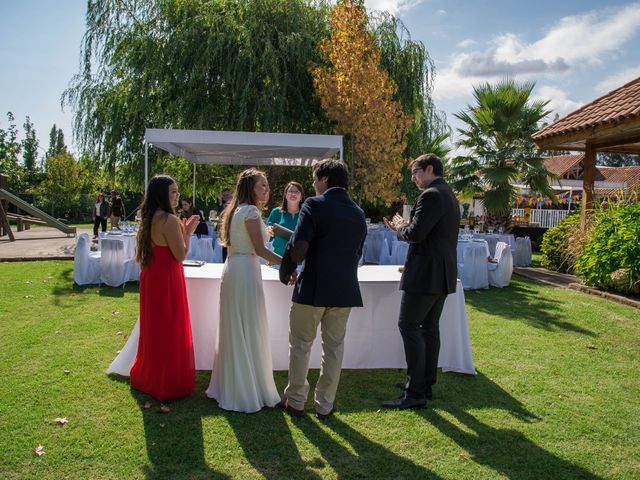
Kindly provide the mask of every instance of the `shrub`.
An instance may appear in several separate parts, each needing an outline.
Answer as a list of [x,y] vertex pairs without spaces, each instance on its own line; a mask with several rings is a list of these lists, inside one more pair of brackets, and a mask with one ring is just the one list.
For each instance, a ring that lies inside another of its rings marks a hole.
[[580,214],[572,214],[563,219],[557,226],[546,231],[544,234],[541,245],[541,250],[543,254],[542,261],[543,266],[552,270],[567,273],[572,273],[574,268],[575,261],[579,255],[579,249],[575,249],[578,244],[582,244],[580,232]]
[[589,285],[616,290],[625,293],[640,293],[640,203],[622,204],[604,204],[595,212],[593,235],[585,246],[583,253],[576,264],[576,271],[585,281]]

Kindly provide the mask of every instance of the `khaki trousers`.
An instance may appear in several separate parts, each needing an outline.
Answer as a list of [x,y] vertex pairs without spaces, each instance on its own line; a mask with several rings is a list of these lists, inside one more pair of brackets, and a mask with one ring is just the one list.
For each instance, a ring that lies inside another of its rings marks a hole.
[[318,325],[320,325],[322,344],[322,357],[320,375],[315,390],[315,408],[318,413],[328,414],[333,408],[339,381],[344,349],[344,338],[351,307],[317,307],[295,303],[292,303],[290,314],[289,345],[289,361],[288,384],[283,394],[288,400],[289,404],[294,408],[302,410],[308,396],[309,386],[307,379],[309,365],[310,351],[317,334]]
[[111,215],[110,219],[111,225],[111,229],[118,228],[119,226],[120,216],[117,216]]

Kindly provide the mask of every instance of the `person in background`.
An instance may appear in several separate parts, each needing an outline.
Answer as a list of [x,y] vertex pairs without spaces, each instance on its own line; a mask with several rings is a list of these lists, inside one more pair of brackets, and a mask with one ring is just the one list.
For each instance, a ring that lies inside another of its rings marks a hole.
[[[219,198],[218,199],[218,214],[221,219],[224,211],[228,204],[232,201],[233,195],[229,188],[223,189]],[[222,246],[222,259],[224,263],[226,260],[228,251],[226,246]]]
[[184,198],[181,200],[182,210],[180,216],[181,219],[188,219],[193,216],[197,216],[198,220],[198,224],[196,229],[195,234],[199,236],[208,236],[208,228],[203,215],[201,211],[193,206],[192,200],[188,198]]
[[[279,225],[289,230],[294,231],[297,224],[300,210],[304,197],[304,191],[302,185],[294,181],[290,181],[284,189],[282,205],[273,209],[270,214],[266,222],[267,225]],[[283,256],[288,240],[278,236],[273,236],[272,240],[273,250],[276,254]]]
[[110,211],[109,204],[105,199],[104,194],[101,192],[98,194],[94,203],[94,225],[93,229],[94,239],[98,238],[98,227],[100,226],[102,232],[106,232],[107,226],[107,219],[109,216]]
[[178,185],[170,176],[155,175],[149,183],[144,200],[140,208],[142,220],[138,233],[136,259],[141,266],[140,285],[140,334],[136,358],[130,372],[130,381],[132,388],[146,393],[161,401],[176,399],[189,395],[195,389],[195,364],[189,310],[182,262],[187,256],[191,236],[198,224],[196,215],[181,221],[175,214],[179,199]]
[[121,197],[114,189],[111,193],[111,203],[110,201],[111,213],[110,219],[111,221],[111,229],[119,229],[119,222],[121,218],[126,216],[125,210],[124,203]]

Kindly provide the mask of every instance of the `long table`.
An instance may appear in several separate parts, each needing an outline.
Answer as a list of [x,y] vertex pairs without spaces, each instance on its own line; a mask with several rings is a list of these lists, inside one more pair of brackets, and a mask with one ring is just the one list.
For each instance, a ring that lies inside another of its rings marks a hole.
[[[357,270],[365,307],[352,309],[347,328],[344,353],[343,368],[352,369],[375,368],[406,368],[402,342],[397,325],[401,293],[397,287],[401,274],[397,266],[362,266]],[[201,267],[185,267],[185,274],[194,345],[196,370],[211,370],[217,333],[219,297],[223,264],[206,264]],[[441,347],[438,364],[443,370],[475,375],[462,285],[459,279],[456,292],[447,298],[440,322],[441,338]],[[270,335],[274,370],[288,370],[288,318],[291,301],[292,287],[279,283],[277,270],[262,265],[262,273]],[[126,344],[106,372],[128,376],[136,354],[139,334],[139,322],[136,322]],[[312,348],[310,368],[319,368],[321,357],[319,334]]]

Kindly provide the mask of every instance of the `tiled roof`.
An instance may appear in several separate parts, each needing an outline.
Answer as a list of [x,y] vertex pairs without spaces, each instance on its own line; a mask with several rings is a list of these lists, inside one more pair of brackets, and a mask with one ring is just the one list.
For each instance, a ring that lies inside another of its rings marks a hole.
[[584,159],[584,154],[570,154],[566,155],[561,155],[544,158],[544,165],[551,173],[560,177]]
[[640,76],[634,80],[616,89],[573,112],[552,124],[535,133],[531,138],[538,140],[595,127],[607,125],[613,126],[627,119],[640,119]]
[[610,167],[598,166],[597,168],[607,182],[626,182],[628,189],[640,189],[640,166],[614,167]]

